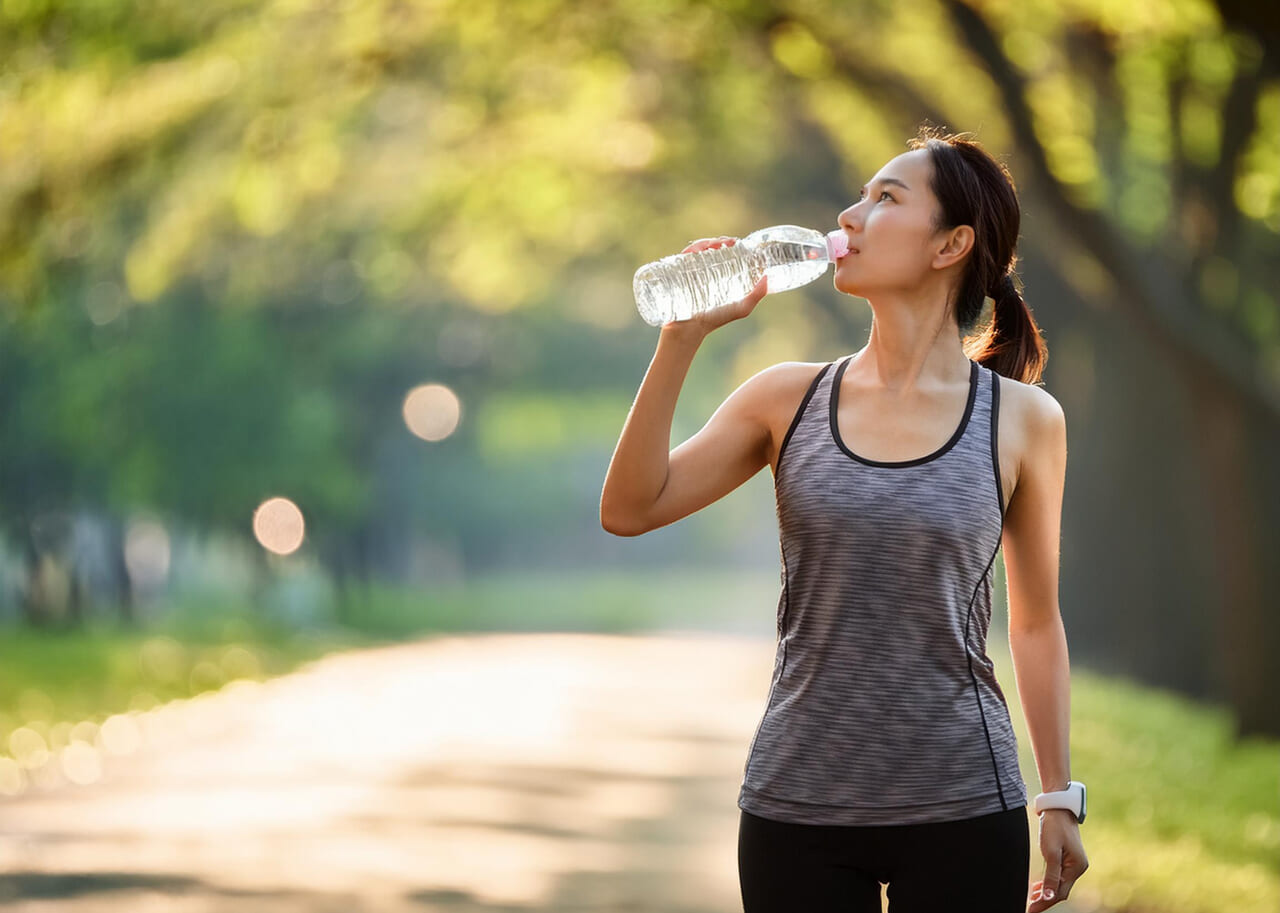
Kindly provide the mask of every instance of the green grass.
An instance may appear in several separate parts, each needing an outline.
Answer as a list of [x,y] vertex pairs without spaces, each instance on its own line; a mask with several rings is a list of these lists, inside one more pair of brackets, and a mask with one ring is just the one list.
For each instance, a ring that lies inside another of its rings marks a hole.
[[773,630],[779,583],[778,571],[705,571],[662,569],[647,573],[609,571],[568,575],[551,571],[503,573],[459,585],[410,592],[374,587],[350,605],[350,617],[361,630],[385,636],[403,636],[434,630],[594,631],[619,633],[663,627],[748,630],[767,633]]
[[[772,636],[779,581],[775,568],[755,571],[704,573],[662,570],[638,574],[508,574],[429,592],[369,591],[350,608],[361,629],[330,627],[308,633],[293,631],[246,610],[213,605],[188,605],[144,632],[104,628],[68,633],[45,633],[8,629],[0,639],[0,756],[6,755],[10,730],[32,722],[46,739],[54,722],[92,720],[217,688],[232,678],[280,675],[326,652],[438,631],[495,630],[582,630],[624,632],[656,628],[724,629]],[[1073,891],[1072,900],[1120,910],[1172,913],[1280,909],[1280,740],[1254,739],[1233,743],[1228,712],[1117,678],[1091,673],[1078,663],[1072,669],[1071,771],[1090,788],[1090,816],[1081,830],[1091,867]],[[993,627],[989,648],[1011,709],[1029,795],[1040,785],[1000,620]],[[1043,872],[1043,860],[1033,842],[1033,877]]]
[[0,637],[0,757],[9,756],[9,734],[21,725],[33,728],[48,742],[52,726],[58,722],[101,721],[109,715],[130,710],[145,710],[169,701],[217,689],[237,677],[260,680],[283,673],[335,649],[375,642],[374,638],[358,632],[331,628],[316,632],[288,632],[241,614],[228,613],[215,627],[202,617],[176,616],[161,624],[135,629],[100,624],[80,630],[38,630],[10,627]]

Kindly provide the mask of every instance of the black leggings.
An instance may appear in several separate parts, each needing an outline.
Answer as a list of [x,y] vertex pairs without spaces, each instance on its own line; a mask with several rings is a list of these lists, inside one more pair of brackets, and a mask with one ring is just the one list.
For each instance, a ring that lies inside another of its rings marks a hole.
[[814,825],[774,821],[740,810],[738,861],[744,913],[879,913],[881,909],[881,884],[886,882],[890,913],[936,913],[940,910],[991,913],[1025,913],[1029,895],[1030,837],[1026,806],[963,820],[909,825],[875,826]]

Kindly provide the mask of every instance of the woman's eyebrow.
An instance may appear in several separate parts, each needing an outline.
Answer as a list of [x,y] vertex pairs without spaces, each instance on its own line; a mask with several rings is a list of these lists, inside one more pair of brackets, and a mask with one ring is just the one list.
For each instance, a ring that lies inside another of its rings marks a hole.
[[[896,178],[886,177],[877,180],[882,184],[890,184],[898,186],[905,190],[909,191],[911,189],[904,183]],[[860,189],[860,191],[864,191],[868,189],[867,185],[863,185]],[[876,181],[871,182],[876,184]]]

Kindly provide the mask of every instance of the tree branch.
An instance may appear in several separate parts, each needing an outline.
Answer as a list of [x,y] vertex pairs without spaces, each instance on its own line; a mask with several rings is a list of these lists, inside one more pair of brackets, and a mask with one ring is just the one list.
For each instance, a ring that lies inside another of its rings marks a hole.
[[962,0],[942,0],[965,43],[987,66],[1005,104],[1005,112],[1032,176],[1054,216],[1080,240],[1114,279],[1120,291],[1117,303],[1177,360],[1194,360],[1200,367],[1224,379],[1244,397],[1261,405],[1272,416],[1280,420],[1280,386],[1261,379],[1251,359],[1241,359],[1241,337],[1220,322],[1209,317],[1185,284],[1176,278],[1181,272],[1169,261],[1141,271],[1135,266],[1159,255],[1138,249],[1096,211],[1085,209],[1073,203],[1049,168],[1045,152],[1035,135],[1032,115],[1025,96],[1025,80],[1006,57],[988,23]]
[[1268,46],[1262,45],[1262,58],[1253,65],[1243,60],[1237,68],[1223,108],[1222,119],[1223,123],[1219,157],[1215,167],[1207,176],[1208,199],[1222,204],[1218,222],[1221,227],[1216,239],[1215,251],[1224,257],[1238,249],[1241,224],[1241,212],[1234,202],[1233,188],[1244,149],[1257,128],[1258,99],[1264,85],[1266,73],[1269,67]]

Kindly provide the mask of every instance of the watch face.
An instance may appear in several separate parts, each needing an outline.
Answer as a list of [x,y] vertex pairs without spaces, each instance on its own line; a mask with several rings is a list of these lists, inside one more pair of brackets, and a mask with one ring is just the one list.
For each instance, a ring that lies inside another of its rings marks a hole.
[[1085,785],[1081,782],[1081,809],[1079,819],[1079,823],[1083,823],[1086,815],[1087,805],[1087,791]]

